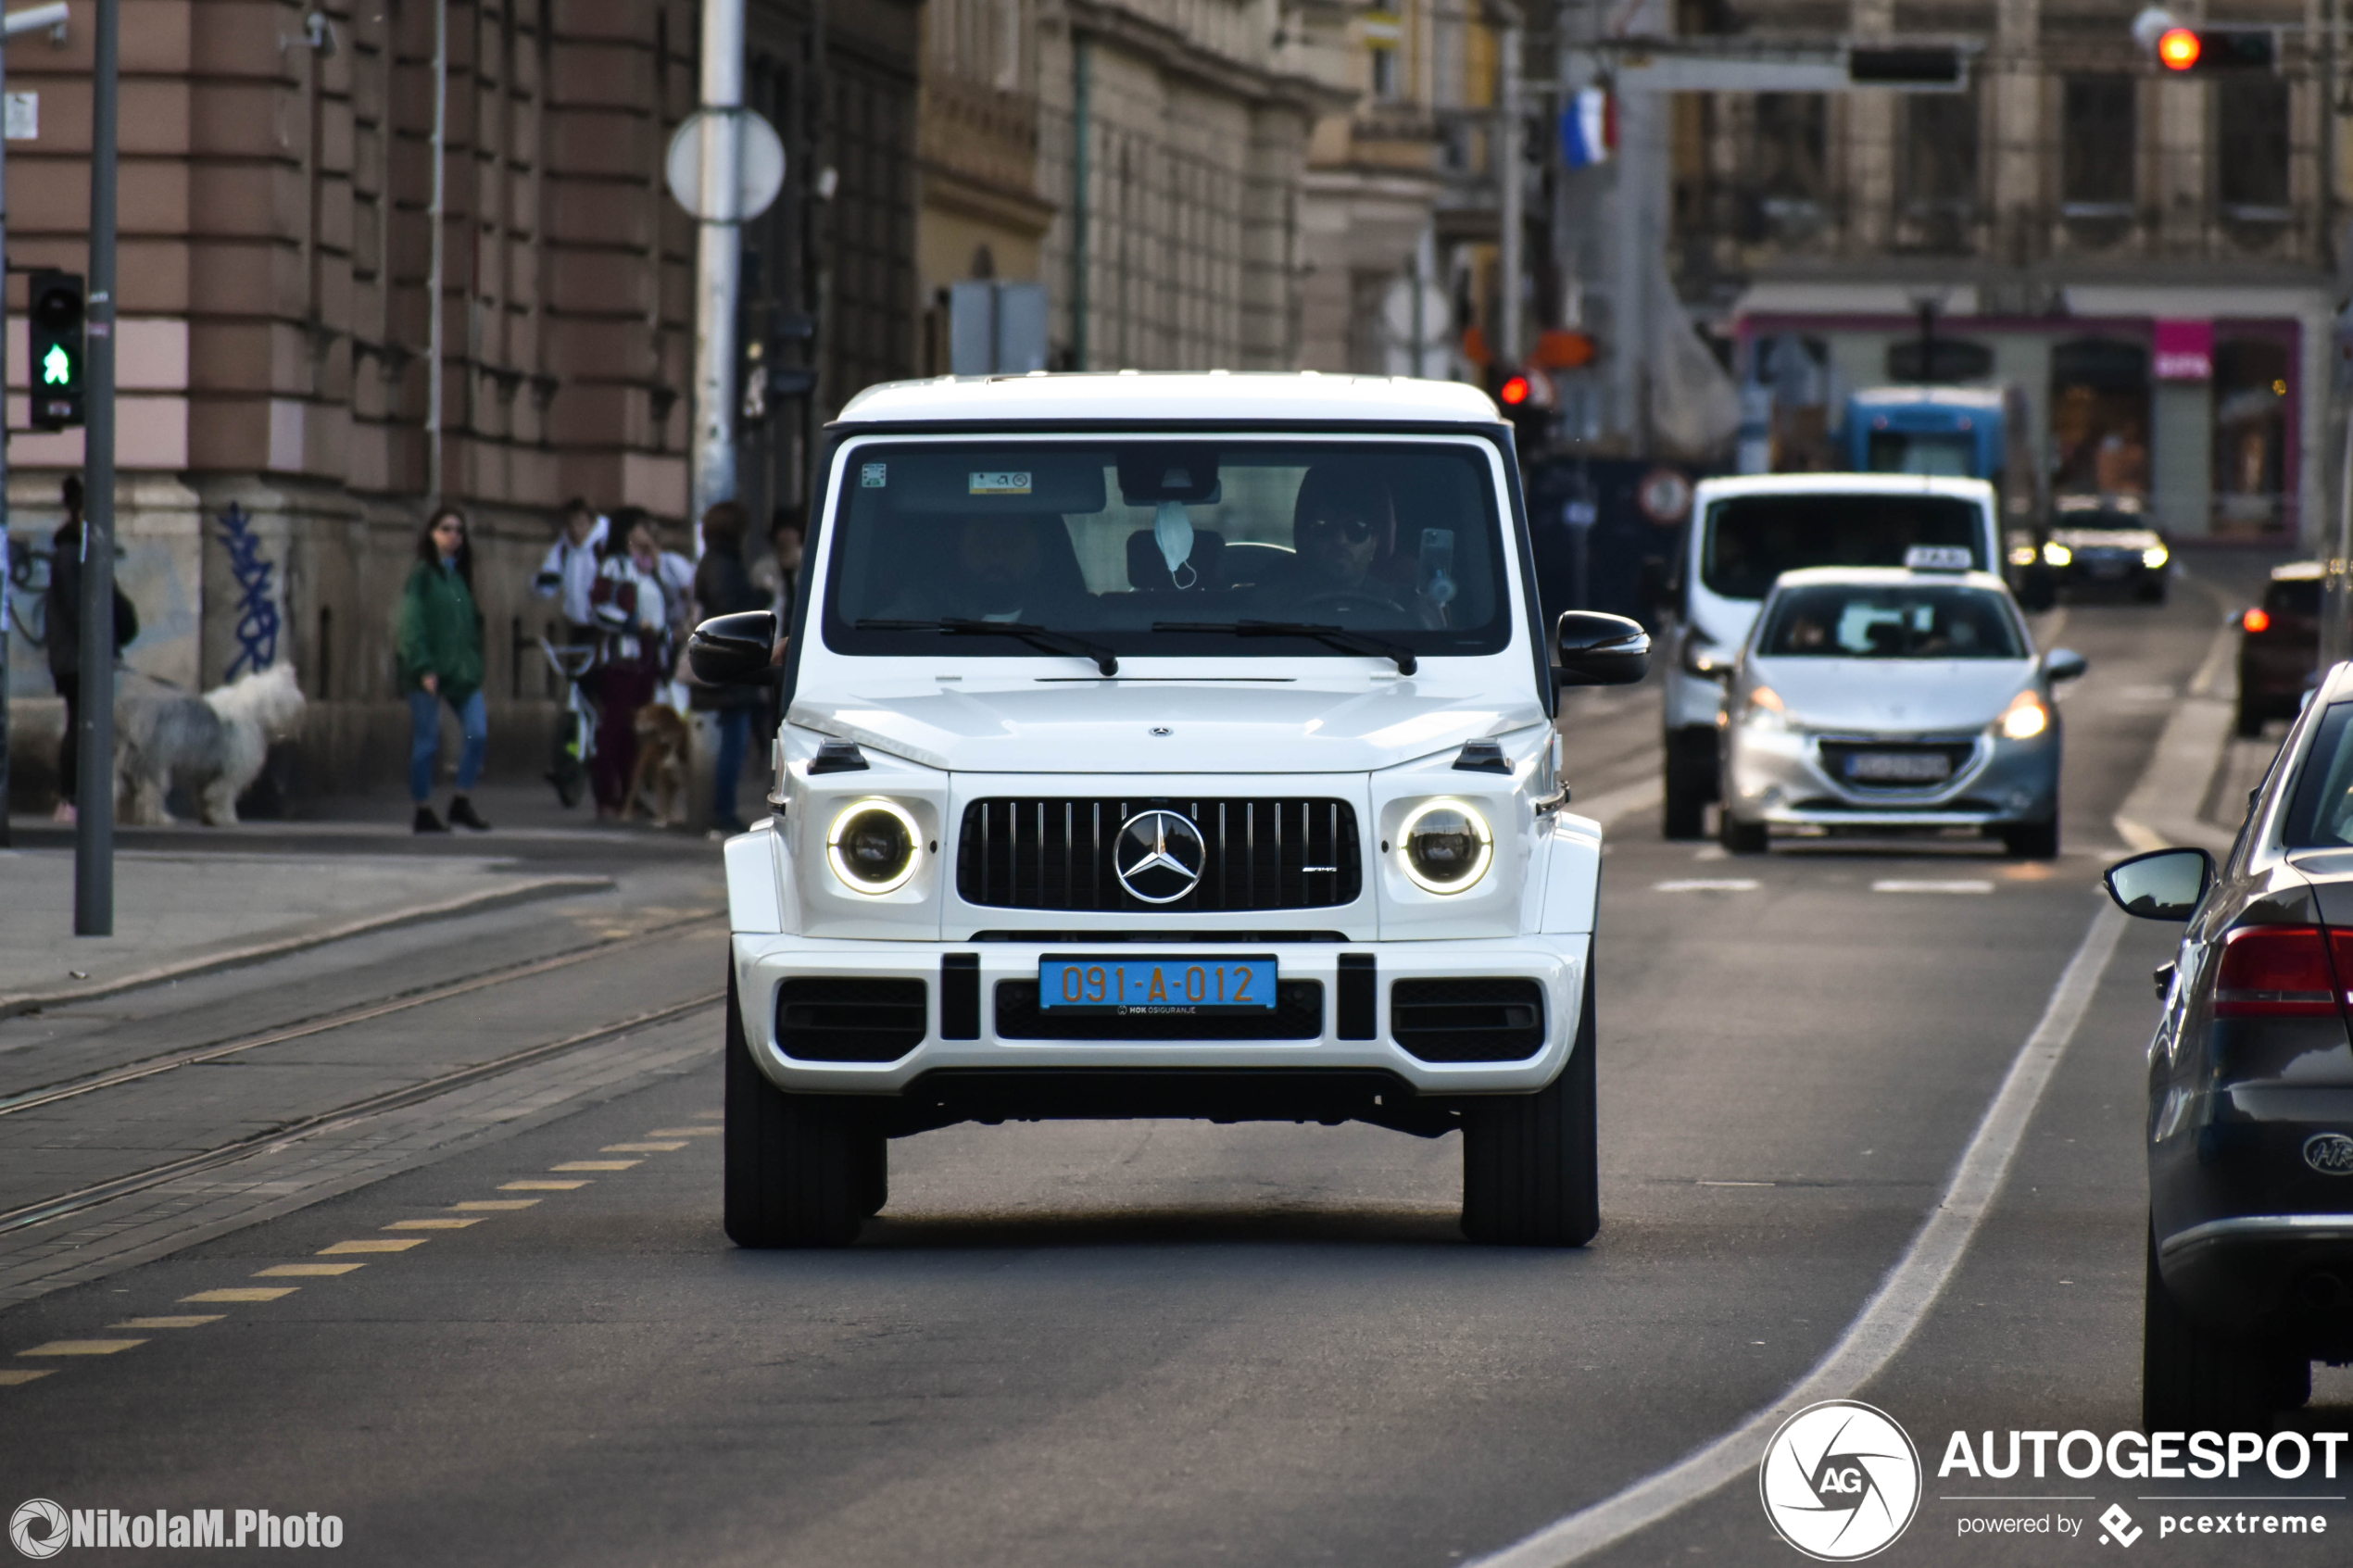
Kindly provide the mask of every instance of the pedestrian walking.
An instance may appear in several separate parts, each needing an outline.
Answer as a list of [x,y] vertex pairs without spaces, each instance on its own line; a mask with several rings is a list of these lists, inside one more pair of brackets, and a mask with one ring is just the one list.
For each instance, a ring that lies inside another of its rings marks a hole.
[[[67,521],[54,533],[49,583],[44,599],[46,654],[53,682],[65,704],[65,724],[57,753],[58,797],[52,820],[68,825],[77,822],[82,576],[85,546],[83,484],[79,475],[68,475],[61,490]],[[115,586],[113,650],[117,656],[138,636],[139,621],[132,604],[119,585]]]
[[[724,500],[708,508],[702,522],[703,552],[693,583],[698,616],[704,618],[768,608],[771,601],[753,582],[740,552],[749,518],[738,504]],[[763,688],[747,685],[693,686],[692,707],[713,714],[718,734],[711,829],[733,834],[746,830],[737,811],[737,790],[755,715],[769,707]]]
[[788,632],[804,554],[803,524],[799,508],[779,508],[773,514],[769,533],[769,552],[749,567],[752,581],[769,596],[771,609],[777,615],[780,633]]
[[535,579],[534,591],[538,597],[558,599],[566,625],[566,643],[576,644],[593,642],[597,633],[590,596],[598,573],[601,547],[608,537],[609,521],[594,512],[585,498],[575,496],[564,504],[557,535]]
[[[432,515],[419,537],[416,561],[409,574],[399,608],[396,639],[399,672],[411,711],[412,735],[409,780],[416,834],[447,832],[452,825],[485,832],[491,825],[478,814],[469,797],[483,770],[487,740],[483,619],[472,592],[472,557],[466,520],[455,508],[442,508]],[[447,826],[428,804],[439,749],[440,710],[445,704],[459,717],[463,743]]]
[[659,546],[649,521],[639,513],[622,536],[622,548],[603,560],[590,597],[603,641],[598,684],[599,722],[592,774],[599,821],[626,818],[637,746],[637,717],[668,672],[669,616],[661,580]]

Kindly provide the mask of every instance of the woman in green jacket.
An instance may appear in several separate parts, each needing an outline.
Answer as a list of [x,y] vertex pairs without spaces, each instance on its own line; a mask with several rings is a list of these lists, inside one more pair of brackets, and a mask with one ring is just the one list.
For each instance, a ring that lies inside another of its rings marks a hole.
[[415,833],[448,832],[428,803],[439,746],[441,706],[446,702],[459,719],[463,745],[447,822],[481,832],[490,828],[468,798],[484,767],[487,736],[485,702],[481,689],[484,671],[483,621],[472,591],[472,557],[464,518],[456,508],[443,508],[434,513],[420,537],[414,564],[405,585],[397,624],[397,664],[412,714],[412,743],[409,783],[415,808]]

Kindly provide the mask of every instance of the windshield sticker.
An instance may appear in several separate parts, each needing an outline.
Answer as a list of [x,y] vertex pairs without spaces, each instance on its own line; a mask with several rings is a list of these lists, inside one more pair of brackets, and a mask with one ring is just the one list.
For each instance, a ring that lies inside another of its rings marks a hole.
[[975,495],[1026,495],[1032,493],[1031,473],[1026,470],[996,470],[992,471],[975,471],[970,474],[969,494]]
[[862,464],[861,470],[861,483],[862,488],[885,488],[887,484],[887,464],[878,462]]

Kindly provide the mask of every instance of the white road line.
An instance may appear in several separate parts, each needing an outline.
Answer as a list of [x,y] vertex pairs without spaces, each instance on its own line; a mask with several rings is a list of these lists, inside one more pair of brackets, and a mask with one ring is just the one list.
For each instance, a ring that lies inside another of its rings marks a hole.
[[1702,878],[1662,881],[1655,884],[1653,891],[1667,893],[1694,892],[1742,892],[1756,890],[1760,885],[1757,881],[1749,879],[1709,879]]
[[1475,1568],[1557,1568],[1606,1549],[1727,1484],[1753,1474],[1770,1435],[1791,1413],[1820,1400],[1851,1397],[1888,1364],[1914,1333],[1949,1279],[1996,1195],[2036,1104],[2089,1006],[2127,919],[2106,905],[2095,917],[1948,1181],[1942,1201],[1845,1332],[1803,1380],[1732,1431],[1703,1446],[1675,1463],[1481,1560]]
[[1872,882],[1871,890],[1876,893],[1906,894],[1989,895],[1995,891],[1993,881],[1980,879],[1933,880],[1883,879]]

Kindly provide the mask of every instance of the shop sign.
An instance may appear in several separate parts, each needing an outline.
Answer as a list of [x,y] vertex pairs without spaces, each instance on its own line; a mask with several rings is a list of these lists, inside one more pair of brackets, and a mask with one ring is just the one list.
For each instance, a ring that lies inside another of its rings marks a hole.
[[2205,382],[2212,380],[2213,328],[2211,320],[2159,320],[2155,322],[2154,371],[2156,380],[2171,382]]

